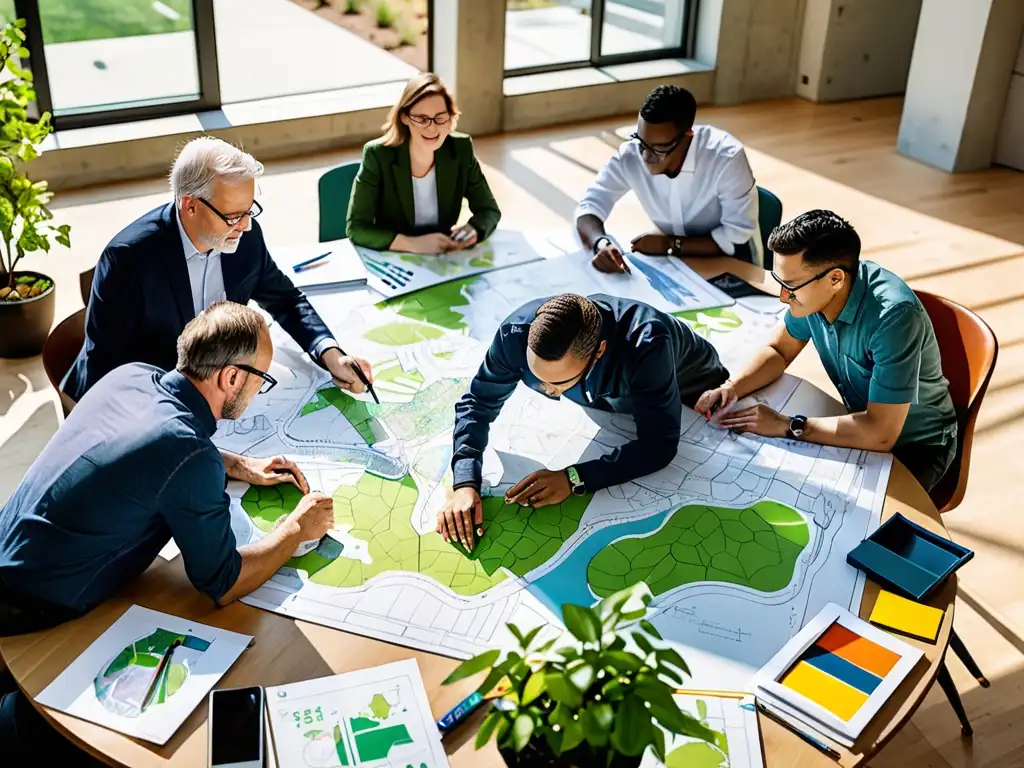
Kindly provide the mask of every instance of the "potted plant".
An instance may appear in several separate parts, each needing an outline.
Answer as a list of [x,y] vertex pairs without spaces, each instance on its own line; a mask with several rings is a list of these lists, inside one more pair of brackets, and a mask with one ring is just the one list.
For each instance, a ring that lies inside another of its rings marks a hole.
[[[643,618],[652,596],[645,583],[611,595],[592,608],[568,604],[562,606],[565,626],[578,642],[552,651],[560,636],[538,644],[541,626],[525,634],[512,624],[507,625],[518,642],[520,650],[507,653],[499,664],[500,650],[492,650],[460,664],[444,684],[489,671],[478,691],[483,695],[497,687],[503,693],[482,723],[475,742],[478,750],[494,737],[504,761],[512,768],[636,768],[648,748],[663,762],[665,758],[665,731],[713,742],[715,733],[678,707],[673,697],[674,689],[682,684],[682,675],[690,675],[687,665],[675,650],[664,646],[655,627]],[[630,632],[633,645],[628,645],[621,627],[635,623]]]
[[40,250],[49,251],[51,233],[59,244],[70,248],[69,225],[49,225],[52,215],[47,207],[53,197],[45,181],[30,180],[20,167],[38,157],[40,144],[52,130],[50,113],[45,113],[36,121],[28,119],[27,108],[35,98],[31,73],[21,68],[17,61],[28,57],[28,52],[23,46],[25,20],[19,19],[3,27],[0,33],[0,105],[0,357],[23,357],[39,354],[53,324],[55,285],[50,277],[34,271],[17,271],[17,265],[26,254]]

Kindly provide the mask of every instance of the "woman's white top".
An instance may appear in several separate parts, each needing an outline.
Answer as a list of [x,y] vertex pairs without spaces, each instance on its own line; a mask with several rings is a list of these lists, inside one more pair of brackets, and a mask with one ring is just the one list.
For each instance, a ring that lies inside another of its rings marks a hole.
[[417,230],[436,227],[438,223],[438,210],[435,169],[433,166],[423,178],[412,177],[414,201],[414,223]]

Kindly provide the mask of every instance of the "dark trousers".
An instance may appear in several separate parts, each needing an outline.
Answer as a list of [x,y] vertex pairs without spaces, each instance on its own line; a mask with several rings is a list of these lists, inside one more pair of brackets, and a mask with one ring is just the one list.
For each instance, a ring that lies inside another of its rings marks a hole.
[[[53,728],[35,708],[30,699],[21,692],[10,672],[6,671],[0,675],[0,762],[5,767],[38,766],[43,755],[45,764],[87,768],[104,765],[74,745]],[[14,592],[0,579],[0,636],[7,637],[47,629],[74,618],[76,614],[68,609],[25,597]]]
[[930,492],[943,477],[955,458],[957,445],[955,440],[946,445],[909,445],[896,448],[892,451],[893,455],[901,461],[914,476],[926,491]]

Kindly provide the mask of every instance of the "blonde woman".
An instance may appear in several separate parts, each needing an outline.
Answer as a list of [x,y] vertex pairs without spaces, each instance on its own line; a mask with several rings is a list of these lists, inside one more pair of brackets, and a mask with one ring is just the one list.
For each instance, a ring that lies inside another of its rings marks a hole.
[[[354,244],[374,249],[433,254],[469,247],[487,238],[496,228],[501,214],[475,155],[471,138],[454,132],[459,113],[451,93],[435,74],[423,73],[410,81],[389,114],[382,137],[365,145],[360,169],[354,184],[347,217],[347,234]],[[473,216],[462,228],[455,226],[462,210],[463,199],[467,200]]]

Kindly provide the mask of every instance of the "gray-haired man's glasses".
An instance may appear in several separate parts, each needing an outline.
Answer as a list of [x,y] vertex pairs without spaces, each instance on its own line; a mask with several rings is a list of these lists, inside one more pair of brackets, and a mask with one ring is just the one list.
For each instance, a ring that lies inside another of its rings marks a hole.
[[263,379],[264,383],[257,394],[266,394],[278,384],[277,380],[269,374],[256,368],[246,364],[234,363],[233,366],[253,375],[257,376]]
[[226,215],[222,213],[208,201],[202,198],[197,198],[202,203],[230,227],[233,227],[240,223],[242,219],[246,217],[255,218],[263,212],[262,206],[255,199],[249,211],[239,214]]

